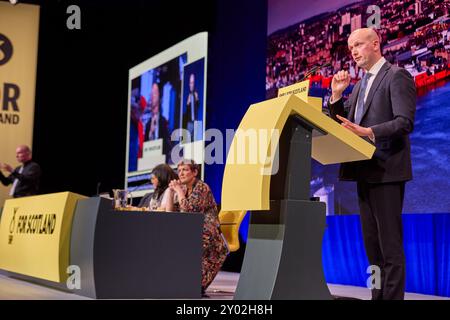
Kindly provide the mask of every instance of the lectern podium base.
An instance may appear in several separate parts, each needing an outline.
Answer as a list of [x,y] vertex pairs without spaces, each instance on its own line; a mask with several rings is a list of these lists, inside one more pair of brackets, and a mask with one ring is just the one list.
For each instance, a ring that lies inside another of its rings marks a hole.
[[326,284],[322,267],[322,239],[326,225],[326,211],[324,203],[298,200],[282,200],[280,201],[272,201],[270,205],[271,210],[266,212],[259,212],[252,214],[245,256],[238,285],[236,291],[234,299],[240,300],[249,299],[267,300],[278,299],[319,300],[332,300],[331,295]]

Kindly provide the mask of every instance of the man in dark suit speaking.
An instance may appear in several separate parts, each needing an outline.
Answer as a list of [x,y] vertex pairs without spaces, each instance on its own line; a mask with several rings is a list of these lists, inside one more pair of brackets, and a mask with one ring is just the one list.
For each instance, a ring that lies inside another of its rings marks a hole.
[[373,158],[369,160],[351,162],[342,164],[340,170],[340,180],[357,181],[357,188],[361,222],[366,252],[370,264],[379,267],[381,272],[381,284],[379,288],[372,288],[372,299],[404,299],[405,279],[405,261],[403,245],[403,232],[401,216],[404,196],[405,182],[412,179],[409,133],[413,130],[414,118],[416,107],[416,93],[413,78],[406,70],[392,65],[382,57],[379,37],[373,29],[365,28],[353,31],[348,40],[348,46],[352,56],[357,65],[365,70],[365,75],[355,86],[349,98],[345,103],[348,108],[344,107],[342,94],[351,81],[347,71],[340,71],[332,78],[332,95],[329,102],[330,114],[337,121],[341,122],[344,127],[374,144],[376,148]]
[[29,147],[25,145],[17,146],[16,153],[16,158],[21,165],[14,169],[10,165],[3,163],[0,164],[0,169],[6,170],[11,174],[6,178],[0,170],[0,181],[5,185],[13,184],[12,185],[9,195],[15,198],[34,195],[38,194],[41,171],[40,167],[37,163],[32,161],[31,151]]

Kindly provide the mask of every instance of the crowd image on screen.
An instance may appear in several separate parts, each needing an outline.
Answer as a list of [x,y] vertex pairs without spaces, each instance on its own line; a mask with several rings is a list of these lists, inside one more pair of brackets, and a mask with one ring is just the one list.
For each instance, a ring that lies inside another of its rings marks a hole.
[[[368,6],[374,5],[381,9],[380,14],[379,25],[376,29],[381,41],[383,54],[390,63],[406,68],[414,77],[423,74],[432,75],[449,68],[450,38],[450,20],[449,13],[450,5],[448,0],[412,0],[406,1],[384,0],[358,2],[345,6],[333,12],[327,12],[300,22],[296,24],[275,32],[268,36],[268,46],[266,66],[266,91],[268,99],[273,97],[277,94],[277,89],[300,81],[308,70],[314,67],[330,63],[328,67],[320,68],[311,78],[313,86],[320,86],[324,88],[329,88],[332,75],[339,70],[348,70],[354,85],[363,75],[363,70],[357,67],[348,50],[346,41],[351,32],[359,28],[367,26],[367,21],[372,21],[371,12],[367,13]],[[351,91],[350,87],[347,93]]]

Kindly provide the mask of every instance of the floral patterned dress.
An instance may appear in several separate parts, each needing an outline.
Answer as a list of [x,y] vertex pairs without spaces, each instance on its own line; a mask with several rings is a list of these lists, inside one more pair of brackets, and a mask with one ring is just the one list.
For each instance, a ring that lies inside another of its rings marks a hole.
[[198,212],[204,214],[203,235],[202,275],[202,290],[205,290],[210,285],[222,266],[229,251],[225,240],[220,230],[220,225],[216,203],[213,195],[208,185],[200,180],[196,180],[193,187],[192,192],[179,202],[180,212]]

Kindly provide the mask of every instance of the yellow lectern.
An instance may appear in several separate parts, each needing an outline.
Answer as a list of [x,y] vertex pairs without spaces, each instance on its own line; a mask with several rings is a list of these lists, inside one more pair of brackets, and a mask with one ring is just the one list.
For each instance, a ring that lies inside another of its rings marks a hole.
[[305,89],[296,90],[297,95],[286,94],[274,99],[251,105],[241,122],[230,148],[224,173],[222,192],[222,210],[252,210],[246,250],[235,299],[331,299],[323,274],[321,248],[323,234],[326,224],[325,203],[310,200],[311,157],[323,164],[329,164],[370,159],[376,149],[373,145],[344,128],[321,111],[321,101],[307,95],[309,82],[300,83]]

